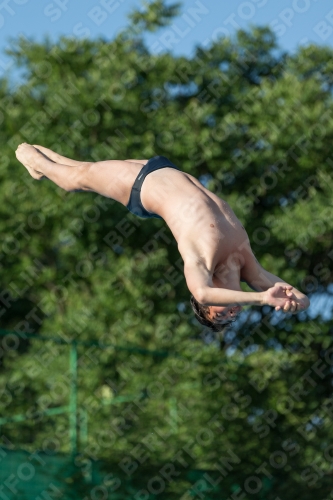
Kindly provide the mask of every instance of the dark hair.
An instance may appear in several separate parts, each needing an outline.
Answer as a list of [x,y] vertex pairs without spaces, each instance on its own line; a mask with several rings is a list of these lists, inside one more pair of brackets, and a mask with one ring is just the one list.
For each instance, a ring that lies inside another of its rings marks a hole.
[[206,316],[209,311],[209,306],[205,306],[201,304],[195,299],[192,294],[190,301],[193,311],[197,320],[203,325],[209,327],[212,331],[217,332],[224,332],[234,321],[230,321],[223,324],[219,323],[215,323]]

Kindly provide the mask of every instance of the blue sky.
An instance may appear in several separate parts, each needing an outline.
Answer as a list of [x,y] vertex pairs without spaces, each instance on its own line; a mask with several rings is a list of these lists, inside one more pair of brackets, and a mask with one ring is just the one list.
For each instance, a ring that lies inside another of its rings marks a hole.
[[[300,45],[311,42],[333,46],[333,0],[236,0],[232,2],[225,0],[183,0],[180,16],[174,20],[171,26],[148,36],[147,41],[153,52],[169,50],[176,54],[190,55],[196,44],[204,45],[209,43],[217,36],[233,34],[238,26],[245,28],[251,25],[271,25],[277,33],[280,46],[285,50],[293,51]],[[60,35],[93,37],[102,36],[110,40],[128,24],[127,15],[133,8],[140,5],[140,0],[68,0],[0,0],[0,77],[9,67],[9,61],[3,53],[6,46],[10,45],[9,37],[16,37],[21,34],[40,42],[46,34],[55,42]],[[167,5],[174,3],[168,0]]]

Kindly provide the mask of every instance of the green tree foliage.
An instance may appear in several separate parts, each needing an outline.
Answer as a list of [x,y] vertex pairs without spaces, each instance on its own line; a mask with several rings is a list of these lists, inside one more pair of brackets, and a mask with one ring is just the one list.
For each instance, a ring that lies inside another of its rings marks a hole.
[[179,13],[181,4],[177,3],[167,6],[163,0],[156,0],[151,2],[143,1],[141,10],[134,9],[128,16],[131,21],[131,28],[135,26],[137,33],[148,31],[153,32],[162,27],[168,26]]
[[[62,38],[54,45],[47,39],[42,43],[20,38],[11,46],[10,55],[23,72],[23,81],[15,87],[3,78],[0,83],[1,129],[1,251],[2,327],[15,333],[1,339],[1,416],[26,415],[26,421],[2,426],[8,440],[30,449],[69,451],[68,414],[45,417],[41,411],[69,404],[69,346],[32,339],[25,334],[49,336],[67,342],[88,342],[79,346],[79,408],[88,418],[88,433],[78,448],[83,457],[123,462],[122,474],[132,459],[140,472],[149,463],[172,462],[181,475],[187,468],[216,470],[227,497],[237,490],[245,493],[243,498],[292,499],[296,494],[309,500],[317,490],[328,497],[331,488],[328,474],[332,459],[332,377],[331,322],[303,314],[291,317],[276,315],[268,308],[251,308],[221,342],[201,330],[192,318],[178,248],[162,220],[138,220],[123,207],[94,193],[66,193],[48,181],[34,182],[13,154],[19,142],[41,144],[71,158],[86,160],[149,158],[157,154],[165,155],[187,172],[206,180],[209,188],[228,201],[245,226],[259,261],[266,269],[311,295],[326,290],[332,280],[332,132],[332,49],[313,46],[304,47],[292,56],[280,52],[273,34],[266,27],[238,32],[234,39],[218,39],[205,48],[198,46],[193,57],[176,57],[166,51],[154,56],[145,45],[143,33],[171,23],[179,5],[168,7],[158,0],[131,14],[132,24],[112,41]],[[231,459],[229,466],[221,465],[221,456]],[[99,345],[88,344],[94,338]]]

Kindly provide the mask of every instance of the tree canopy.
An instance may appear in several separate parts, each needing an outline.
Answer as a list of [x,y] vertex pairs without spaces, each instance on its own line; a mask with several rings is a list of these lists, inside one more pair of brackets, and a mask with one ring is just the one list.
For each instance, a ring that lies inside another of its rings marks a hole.
[[[71,158],[88,161],[167,156],[183,170],[201,179],[210,189],[229,202],[247,230],[256,256],[264,267],[315,299],[320,292],[329,295],[332,278],[333,181],[332,176],[332,48],[309,45],[290,55],[282,52],[272,31],[262,26],[238,32],[233,39],[219,38],[206,47],[197,46],[192,57],[178,57],[167,51],[152,55],[144,42],[144,34],[171,23],[179,8],[156,1],[132,13],[130,26],[113,39],[60,38],[56,44],[19,38],[13,42],[9,53],[17,68],[22,68],[22,80],[14,86],[7,77],[0,80],[1,160],[1,328],[12,333],[1,337],[0,405],[2,416],[26,415],[24,422],[3,424],[2,430],[8,440],[28,449],[54,449],[60,452],[69,452],[67,415],[42,416],[42,410],[67,405],[70,391],[69,344],[74,341],[87,343],[78,346],[78,404],[88,417],[88,436],[79,446],[81,456],[113,462],[126,474],[130,463],[137,464],[137,474],[149,464],[173,463],[180,473],[187,468],[218,471],[226,498],[238,491],[241,498],[292,499],[297,495],[312,500],[315,491],[329,499],[332,456],[332,320],[304,312],[292,317],[274,313],[269,307],[248,309],[223,339],[214,338],[193,319],[177,246],[163,220],[139,220],[116,203],[93,193],[66,193],[48,181],[34,182],[13,154],[19,143],[41,144]],[[163,498],[176,498],[170,482]],[[221,465],[221,456],[232,460],[228,469]],[[41,337],[52,337],[55,341],[37,340]]]

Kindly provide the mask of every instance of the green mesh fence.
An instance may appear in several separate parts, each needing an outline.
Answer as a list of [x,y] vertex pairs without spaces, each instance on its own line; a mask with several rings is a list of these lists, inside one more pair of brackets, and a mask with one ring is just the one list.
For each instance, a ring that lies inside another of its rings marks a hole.
[[[159,499],[168,500],[179,499],[183,500],[197,498],[208,500],[223,500],[228,498],[225,493],[226,489],[221,483],[221,478],[217,471],[206,471],[188,470],[176,477],[170,476],[170,465],[166,464],[152,466],[140,469],[140,473],[134,473],[129,477],[121,471],[116,463],[108,463],[100,461],[91,461],[79,456],[75,457],[57,454],[50,456],[42,452],[35,452],[31,453],[21,450],[12,450],[2,447],[0,451],[0,499],[11,500],[49,500],[53,499],[72,500],[104,500],[108,499],[117,500],[148,500]],[[237,490],[237,484],[231,485],[232,489]]]

